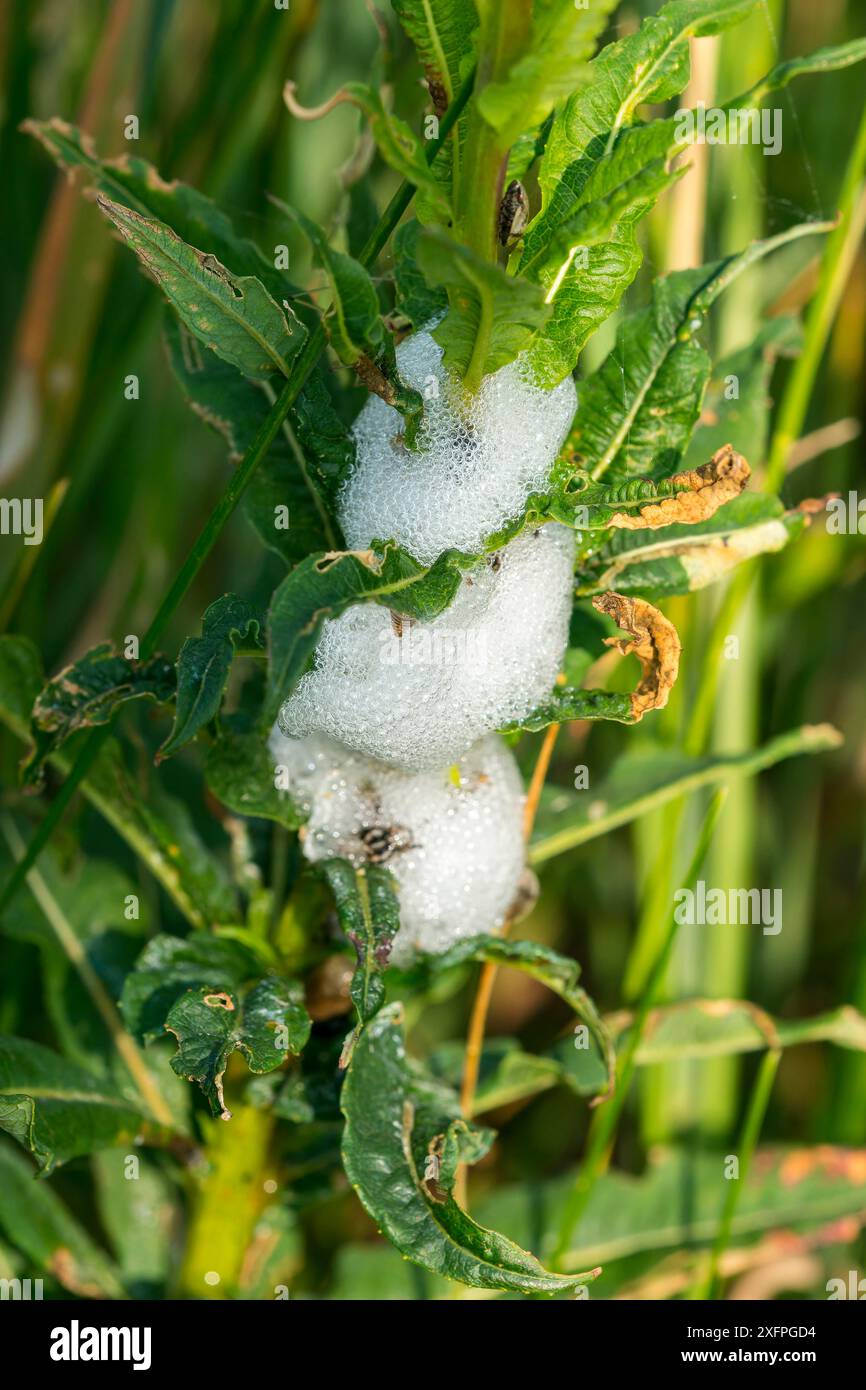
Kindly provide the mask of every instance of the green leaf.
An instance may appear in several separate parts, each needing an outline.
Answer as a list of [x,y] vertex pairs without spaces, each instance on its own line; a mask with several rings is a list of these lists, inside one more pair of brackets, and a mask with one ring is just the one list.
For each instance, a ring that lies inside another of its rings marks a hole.
[[668,750],[648,749],[621,757],[613,766],[606,779],[590,792],[548,787],[542,799],[529,852],[530,863],[538,864],[631,822],[667,802],[707,786],[746,776],[753,776],[787,758],[804,753],[828,752],[841,746],[841,735],[831,725],[805,726],[778,736],[758,749],[737,755],[690,758]]
[[474,559],[454,551],[444,551],[430,567],[421,565],[399,547],[390,544],[365,551],[309,556],[284,579],[273,595],[268,617],[268,694],[262,722],[269,727],[282,704],[292,691],[317,643],[323,620],[336,617],[352,604],[366,600],[377,601],[398,612],[427,622],[447,607],[461,583],[461,570],[473,565]]
[[[613,1263],[644,1251],[686,1251],[709,1245],[718,1231],[721,1209],[719,1172],[723,1171],[725,1154],[669,1150],[653,1151],[641,1177],[615,1171],[601,1176],[563,1262],[567,1268],[603,1262],[606,1276],[614,1272]],[[745,1182],[733,1223],[733,1234],[748,1244],[762,1230],[809,1230],[861,1211],[866,1193],[862,1151],[827,1147],[767,1147],[758,1151]],[[577,1179],[573,1172],[543,1184],[506,1188],[478,1203],[479,1217],[507,1225],[521,1239],[529,1236],[554,1237],[566,1195]]]
[[594,51],[596,39],[604,27],[608,12],[615,7],[615,0],[603,0],[588,7],[577,7],[572,0],[533,0],[532,25],[528,47],[502,80],[488,83],[480,91],[477,99],[478,109],[487,122],[501,133],[503,144],[510,145],[524,131],[542,122],[557,105],[585,83],[589,75],[588,60]]
[[226,594],[209,606],[203,615],[201,636],[184,640],[177,662],[177,693],[175,718],[172,730],[156,754],[157,762],[171,755],[188,742],[218,714],[232,662],[238,647],[246,646],[265,650],[260,631],[264,623],[257,610],[244,599],[234,594]]
[[657,477],[674,472],[698,418],[711,367],[708,355],[695,338],[716,298],[748,267],[787,242],[827,229],[824,224],[804,224],[752,245],[740,253],[699,269],[676,272],[655,281],[651,305],[622,322],[615,346],[600,368],[582,384],[580,407],[568,445],[574,462],[596,478],[606,475],[615,480],[634,475]]
[[426,1155],[438,1137],[450,1127],[453,1116],[432,1114],[427,1106],[417,1115],[402,1033],[400,1005],[391,1005],[381,1010],[359,1036],[343,1088],[342,1106],[346,1121],[343,1145],[343,1161],[348,1178],[371,1217],[404,1256],[432,1272],[475,1287],[533,1293],[565,1292],[589,1281],[594,1274],[563,1276],[546,1271],[533,1256],[502,1236],[477,1225],[448,1194],[443,1201],[432,1201],[423,1183]]
[[448,221],[452,215],[447,190],[428,164],[425,155],[424,143],[404,120],[386,108],[381,93],[373,87],[362,83],[350,82],[343,87],[338,95],[340,100],[349,100],[363,110],[369,122],[372,135],[381,156],[399,175],[424,195],[424,205],[438,220]]
[[[785,1048],[809,1043],[828,1042],[853,1051],[866,1051],[866,1018],[848,1005],[811,1019],[775,1020],[747,1001],[699,998],[653,1010],[637,1053],[636,1065],[651,1066],[674,1060],[699,1060],[762,1050],[769,1046]],[[567,1085],[585,1097],[599,1092],[606,1084],[606,1069],[597,1047],[577,1047],[575,1038],[569,1033],[541,1055],[526,1054],[515,1039],[499,1038],[488,1040],[482,1052],[472,1115],[476,1116],[519,1100],[527,1100],[558,1085]],[[437,1075],[450,1084],[459,1084],[462,1068],[462,1046],[450,1045],[437,1050],[431,1061]],[[628,1014],[604,1019],[619,1051],[626,1044],[629,1030]]]
[[[627,131],[639,106],[668,100],[686,87],[689,75],[689,37],[716,33],[746,17],[756,0],[676,0],[645,20],[638,31],[603,49],[590,66],[590,81],[568,99],[556,114],[539,172],[543,207],[526,234],[524,261],[533,261],[546,245],[552,230],[574,216],[583,202],[603,197],[655,158],[667,158],[675,147],[674,122],[659,122],[638,132]],[[551,388],[572,370],[587,339],[611,315],[642,262],[633,224],[651,207],[652,198],[626,212],[605,243],[588,247],[585,259],[550,267],[541,277],[546,294],[552,294],[552,316],[545,333],[532,346],[528,357],[539,383]],[[617,149],[622,135],[639,143]]]
[[[244,494],[242,507],[263,542],[291,565],[314,550],[334,545],[339,530],[327,511],[354,461],[354,443],[335,411],[320,372],[312,374]],[[252,443],[274,400],[269,386],[246,379],[198,342],[173,315],[167,315],[166,336],[173,370],[193,410],[225,439],[232,464],[240,461]]]
[[148,270],[191,332],[221,358],[238,368],[246,376],[265,379],[276,372],[288,377],[290,361],[298,351],[307,333],[289,308],[278,304],[257,276],[235,276],[212,252],[202,251],[182,240],[170,227],[97,194],[97,204]]
[[398,230],[394,239],[394,268],[396,287],[396,306],[399,313],[403,314],[417,331],[427,327],[444,315],[448,304],[447,294],[441,289],[429,286],[418,263],[418,243],[422,228],[417,219],[412,218],[403,223]]
[[45,760],[53,754],[74,734],[84,729],[108,723],[121,705],[131,700],[149,698],[162,705],[173,698],[175,687],[174,671],[164,657],[158,655],[145,660],[127,659],[117,654],[111,643],[102,643],[51,679],[39,694],[32,709],[31,732],[34,748],[22,768],[22,781],[32,786],[40,780]]
[[153,1130],[153,1125],[103,1079],[36,1043],[20,1038],[0,1037],[0,1126],[32,1154],[44,1174],[75,1157],[120,1144],[130,1145]]
[[380,314],[378,294],[369,272],[354,258],[331,247],[327,237],[319,226],[297,209],[275,199],[278,207],[298,225],[312,245],[316,263],[326,272],[332,300],[330,311],[326,319],[331,342],[341,361],[352,366],[365,354],[376,361],[384,349],[386,333]]
[[519,275],[541,280],[553,299],[557,284],[569,268],[575,249],[580,246],[588,248],[605,242],[623,216],[648,209],[663,190],[676,181],[686,172],[686,166],[674,171],[668,171],[664,158],[653,160],[602,196],[584,201],[576,211],[562,222],[548,228],[546,234],[532,254],[521,260]]
[[372,865],[357,870],[346,860],[335,858],[321,863],[320,868],[334,897],[341,928],[357,953],[357,964],[350,988],[350,995],[357,1014],[358,1025],[343,1054],[342,1065],[347,1065],[361,1028],[372,1019],[384,1003],[385,991],[382,973],[388,965],[392,943],[399,926],[399,910],[394,881],[386,869]]
[[1,1144],[0,1149],[0,1226],[9,1241],[26,1256],[30,1268],[55,1280],[61,1286],[77,1297],[91,1299],[121,1299],[124,1292],[118,1272],[105,1252],[93,1240],[86,1229],[70,1211],[48,1182],[34,1182],[32,1165],[9,1145]]
[[478,23],[472,0],[392,0],[392,6],[401,24],[414,46],[431,87],[439,86],[443,89],[446,105],[452,101],[460,85],[461,69],[471,51],[472,34]]
[[127,1027],[139,1041],[148,1042],[164,1036],[165,1022],[172,1007],[185,991],[199,987],[212,992],[238,990],[245,982],[257,979],[261,973],[261,964],[257,955],[239,942],[206,932],[193,932],[188,938],[159,934],[148,943],[124,982],[120,1003],[120,1009]]
[[546,322],[550,313],[541,289],[527,281],[506,274],[502,268],[487,261],[437,228],[428,228],[419,236],[417,250],[419,263],[429,284],[446,287],[450,307],[445,319],[432,334],[443,348],[445,365],[462,377],[468,393],[477,390],[482,378],[514,360]]
[[262,736],[258,733],[244,734],[223,731],[208,752],[205,765],[205,777],[210,791],[230,810],[237,814],[267,819],[295,830],[306,819],[301,811],[292,801],[287,791],[276,788],[274,761]]
[[550,725],[575,720],[610,720],[630,724],[635,722],[630,694],[562,686],[555,687],[547,701],[519,720],[502,727],[498,732],[508,734],[524,731],[537,733]]
[[436,955],[418,954],[404,973],[407,981],[414,988],[429,987],[432,981],[451,970],[469,963],[488,963],[511,966],[539,981],[559,997],[586,1023],[606,1062],[608,1084],[613,1085],[614,1059],[612,1044],[593,1002],[579,985],[580,967],[577,962],[539,943],[529,941],[489,936],[478,936],[459,942],[447,951]]
[[223,1076],[231,1054],[240,1050],[254,1074],[268,1073],[283,1064],[289,1054],[296,1055],[303,1049],[309,1037],[311,1022],[303,1003],[303,989],[298,983],[267,976],[243,992],[216,991],[208,988],[189,989],[179,997],[168,1012],[164,1027],[178,1038],[178,1051],[171,1060],[172,1069],[179,1075],[198,1082],[209,1102],[212,1115],[231,1119],[224,1100]]
[[777,65],[751,89],[731,103],[725,104],[740,107],[756,103],[766,93],[783,89],[796,77],[833,71],[845,68],[866,59],[866,38],[859,38],[844,44],[820,48],[807,56],[792,59]]
[[152,1299],[164,1296],[172,1271],[175,1234],[182,1220],[180,1197],[168,1174],[145,1156],[140,1156],[135,1181],[130,1181],[127,1152],[123,1148],[96,1153],[92,1159],[100,1224],[105,1231],[117,1260],[127,1293],[134,1299]]
[[[158,782],[145,796],[127,773],[119,743],[108,740],[82,787],[84,795],[140,858],[195,928],[234,918],[238,909],[226,872],[202,842],[185,806],[162,790]],[[0,639],[0,719],[21,741],[28,738],[28,721],[32,704],[44,680],[38,653],[29,639],[2,635]],[[48,760],[65,774],[71,765],[67,752],[54,752]]]
[[759,555],[778,552],[800,534],[809,521],[809,508],[786,511],[778,499],[765,495],[745,493],[731,500],[710,518],[694,525],[672,525],[662,530],[617,531],[597,552],[590,566],[579,575],[578,593],[585,596],[615,588],[619,593],[658,599],[701,589],[722,578],[739,565]]
[[293,293],[295,288],[252,241],[237,234],[229,218],[208,198],[192,187],[177,181],[166,182],[149,162],[128,154],[112,160],[100,159],[89,136],[59,118],[46,121],[27,120],[21,129],[36,137],[63,170],[84,170],[94,187],[112,201],[167,225],[185,242],[205,248],[236,275],[257,277],[265,284],[278,304]]

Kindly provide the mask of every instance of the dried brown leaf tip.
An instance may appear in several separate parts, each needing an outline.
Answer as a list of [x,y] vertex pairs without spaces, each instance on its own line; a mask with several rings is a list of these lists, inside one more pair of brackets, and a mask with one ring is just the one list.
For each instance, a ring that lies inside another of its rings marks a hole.
[[614,637],[606,638],[606,644],[626,655],[635,654],[642,668],[641,680],[631,695],[632,714],[636,723],[649,711],[666,706],[671,687],[677,679],[681,646],[675,627],[662,613],[645,600],[609,591],[593,599],[593,607],[611,618],[620,629],[631,634],[632,640]]
[[696,469],[683,472],[673,476],[669,481],[676,490],[675,495],[648,503],[632,511],[616,513],[609,522],[611,526],[622,529],[655,529],[673,524],[693,524],[707,520],[723,505],[744,490],[750,476],[750,468],[745,458],[738,454],[729,443],[717,451],[709,462]]

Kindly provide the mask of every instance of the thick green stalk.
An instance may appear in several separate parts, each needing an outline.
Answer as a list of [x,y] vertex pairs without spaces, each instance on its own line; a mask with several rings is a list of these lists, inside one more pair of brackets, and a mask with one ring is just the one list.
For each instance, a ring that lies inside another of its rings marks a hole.
[[[307,380],[326,344],[326,331],[321,323],[310,336],[294,361],[285,384],[242,461],[210,515],[139,645],[142,659],[152,654],[165,628],[213,547]],[[6,909],[58,824],[77,787],[90,769],[115,723],[114,719],[92,732],[71,769],[67,778],[0,894],[0,915]],[[391,200],[363,250],[360,259],[365,266],[371,264],[394,230],[414,195],[414,186],[405,182]],[[440,136],[426,152],[427,163],[431,163],[451,132],[471,93],[474,82],[474,71],[468,77],[440,123]]]
[[[552,1256],[553,1268],[559,1267],[569,1248],[573,1233],[585,1211],[597,1181],[607,1170],[618,1125],[636,1070],[636,1057],[649,1014],[656,1001],[673,949],[680,924],[675,913],[671,913],[666,934],[649,975],[624,1047],[618,1058],[616,1088],[611,1098],[596,1110],[590,1128],[587,1148],[576,1184],[565,1205],[557,1244]],[[693,889],[710,844],[726,793],[722,788],[713,797],[704,819],[689,869],[681,885],[683,889]]]

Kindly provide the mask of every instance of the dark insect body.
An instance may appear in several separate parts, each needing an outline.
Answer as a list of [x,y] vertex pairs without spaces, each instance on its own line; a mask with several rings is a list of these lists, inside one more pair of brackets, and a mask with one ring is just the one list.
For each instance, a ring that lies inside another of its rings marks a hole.
[[526,226],[528,218],[528,197],[522,184],[517,180],[512,180],[505,192],[500,205],[498,221],[498,238],[501,245],[507,247],[521,236]]
[[373,864],[381,864],[387,862],[393,855],[415,847],[405,828],[398,826],[389,826],[376,825],[362,827],[357,834],[367,861]]

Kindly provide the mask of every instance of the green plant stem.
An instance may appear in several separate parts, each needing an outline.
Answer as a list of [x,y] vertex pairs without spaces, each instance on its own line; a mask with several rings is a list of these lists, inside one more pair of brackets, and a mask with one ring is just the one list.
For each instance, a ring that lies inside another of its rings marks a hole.
[[815,380],[839,303],[866,221],[866,197],[860,191],[866,165],[866,109],[864,111],[844,175],[839,197],[839,220],[826,245],[817,290],[810,307],[806,323],[804,347],[790,374],[777,419],[767,464],[767,488],[776,492],[784,479],[790,449],[802,432]]
[[737,1146],[738,1174],[736,1179],[729,1179],[718,1231],[710,1255],[707,1276],[697,1296],[704,1299],[717,1299],[720,1291],[720,1263],[730,1242],[733,1222],[740,1194],[744,1186],[762,1127],[782,1051],[774,1048],[762,1058],[751,1094]]
[[[636,1070],[636,1057],[649,1014],[656,1000],[670,957],[679,927],[676,914],[672,912],[665,937],[650,972],[625,1045],[618,1059],[616,1088],[612,1096],[596,1110],[590,1128],[587,1148],[577,1181],[565,1205],[556,1246],[552,1256],[552,1268],[561,1268],[575,1229],[584,1213],[598,1179],[607,1170],[619,1120]],[[710,844],[725,797],[725,789],[720,789],[713,797],[704,819],[689,869],[682,884],[683,889],[693,889]]]
[[[159,1124],[171,1130],[175,1129],[175,1120],[154,1079],[136,1042],[124,1027],[118,1011],[93,967],[80,940],[42,875],[32,869],[27,878],[33,895],[51,927],[63,951],[76,971],[102,1020],[120,1057],[133,1080],[147,1110]],[[24,844],[11,817],[4,814],[0,826],[13,855],[19,858],[24,850]]]
[[[216,542],[288,414],[325,347],[327,338],[323,324],[319,324],[294,360],[285,385],[204,526],[140,643],[141,659],[152,655],[164,630]],[[86,776],[113,727],[115,719],[93,731],[78,756],[63,785],[0,894],[0,916],[6,910],[55,829],[82,779]],[[414,195],[414,186],[405,182],[391,200],[359,257],[362,263],[369,266],[387,242]],[[451,132],[473,89],[475,71],[471,72],[441,120],[439,137],[426,152],[427,163],[431,163]]]

